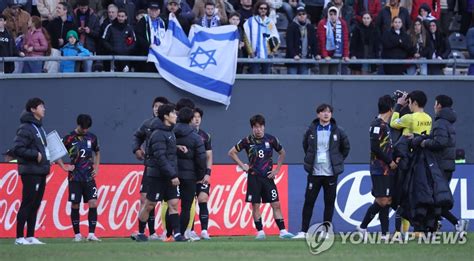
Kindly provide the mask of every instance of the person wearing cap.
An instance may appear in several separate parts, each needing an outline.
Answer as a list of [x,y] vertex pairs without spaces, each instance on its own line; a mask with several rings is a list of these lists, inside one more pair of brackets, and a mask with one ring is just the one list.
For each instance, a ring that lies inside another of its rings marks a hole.
[[[148,54],[149,48],[153,45],[159,46],[163,40],[166,30],[164,21],[160,17],[161,10],[158,2],[150,2],[147,9],[147,14],[136,24],[135,28],[135,32],[137,39],[136,49],[135,51],[136,55],[141,56],[147,56]],[[140,62],[136,62],[136,71],[141,72],[158,72],[154,63]]]
[[4,10],[2,14],[5,16],[6,24],[5,26],[6,28],[14,39],[19,36],[25,34],[28,30],[28,22],[30,18],[30,14],[22,9],[20,4],[16,4],[10,3],[7,9]]
[[[287,47],[286,50],[286,58],[298,60],[307,58],[312,59],[318,55],[316,34],[316,30],[307,17],[306,9],[302,5],[297,7],[296,14],[293,20],[289,25],[287,29],[286,38]],[[308,64],[288,64],[288,74],[308,74]]]
[[166,27],[168,26],[169,18],[169,14],[172,13],[175,15],[184,31],[188,36],[190,30],[191,24],[194,18],[194,14],[189,6],[186,2],[187,1],[175,0],[167,0],[169,1],[165,1],[166,5],[166,9],[163,14],[162,18],[165,22]]
[[[320,54],[321,57],[328,61],[334,58],[339,59],[349,60],[349,34],[348,27],[344,19],[339,17],[339,8],[333,6],[328,9],[327,18],[323,18],[319,23],[317,28],[317,32]],[[338,64],[320,64],[320,74],[337,74],[338,70]]]
[[[77,32],[73,30],[71,30],[67,32],[66,38],[68,42],[65,46],[61,48],[61,52],[62,56],[89,56],[91,55],[90,51],[85,48],[79,40],[79,38]],[[79,64],[75,61],[61,61],[60,66],[60,72],[73,72],[77,71],[76,69],[76,65]]]

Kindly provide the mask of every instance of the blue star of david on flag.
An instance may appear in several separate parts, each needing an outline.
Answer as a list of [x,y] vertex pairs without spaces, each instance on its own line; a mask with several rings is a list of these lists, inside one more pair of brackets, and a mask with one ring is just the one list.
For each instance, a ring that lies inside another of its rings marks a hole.
[[[190,67],[198,67],[202,69],[206,69],[207,66],[211,64],[216,65],[217,65],[215,58],[214,60],[214,55],[216,51],[217,50],[211,50],[207,51],[202,48],[199,46],[196,51],[190,54],[190,56],[191,62]],[[207,61],[202,63],[199,62],[198,59],[202,61],[204,55],[208,57],[203,59],[207,59]]]

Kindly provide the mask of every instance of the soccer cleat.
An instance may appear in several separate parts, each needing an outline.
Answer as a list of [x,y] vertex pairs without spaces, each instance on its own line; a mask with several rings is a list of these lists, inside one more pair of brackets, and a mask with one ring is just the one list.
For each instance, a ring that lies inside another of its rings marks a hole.
[[100,239],[96,237],[94,233],[89,233],[88,238],[87,236],[87,241],[100,242],[102,241]]
[[138,232],[133,232],[130,237],[132,240],[136,240],[136,239]]
[[185,231],[185,238],[189,239],[191,241],[199,241],[201,238],[194,232],[196,231]]
[[73,242],[82,242],[83,238],[81,234],[76,234],[74,237]]
[[136,236],[136,241],[139,242],[146,242],[148,241],[148,237],[144,234],[138,233]]
[[388,242],[390,241],[390,237],[389,234],[382,234],[380,237],[380,239],[383,243]]
[[155,233],[151,235],[150,235],[148,239],[151,241],[162,240],[161,236],[160,236]]
[[306,237],[306,233],[301,231],[302,232],[298,232],[296,236],[295,234],[294,238],[293,236],[292,239],[305,239]]
[[289,232],[285,229],[281,230],[280,229],[280,233],[279,238],[284,239],[290,239],[294,237],[295,235]]
[[259,230],[261,231],[258,231],[255,239],[258,240],[264,240],[266,237],[265,232],[263,230]]
[[165,234],[165,239],[164,237],[163,242],[174,242],[175,241],[173,236],[168,237],[167,238]]
[[33,237],[29,237],[25,239],[31,244],[34,245],[41,245],[45,244],[45,243],[38,240],[37,238]]
[[188,242],[188,239],[184,237],[184,236],[179,233],[175,234],[173,237],[175,242]]
[[31,245],[31,243],[23,237],[19,237],[21,238],[17,238],[15,241],[15,245]]
[[467,231],[469,223],[469,221],[464,219],[460,219],[456,225],[455,228],[456,226],[456,231],[459,232],[463,232]]
[[211,239],[209,235],[207,230],[202,230],[201,233],[201,237],[205,240],[209,240]]

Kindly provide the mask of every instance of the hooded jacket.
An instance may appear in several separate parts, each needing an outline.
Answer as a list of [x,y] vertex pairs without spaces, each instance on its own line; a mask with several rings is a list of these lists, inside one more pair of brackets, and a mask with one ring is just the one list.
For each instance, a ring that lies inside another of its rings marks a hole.
[[176,138],[173,131],[173,126],[166,126],[159,118],[155,118],[151,124],[153,131],[147,144],[147,152],[145,161],[145,165],[147,168],[146,175],[155,178],[167,178],[172,179],[178,177],[177,168],[177,153]]
[[453,124],[456,122],[457,116],[455,112],[452,108],[442,108],[437,114],[434,121],[432,131],[430,136],[425,142],[425,147],[433,152],[438,162],[439,167],[446,172],[453,172],[455,169],[456,141],[456,133]]
[[[32,175],[45,176],[49,174],[50,170],[50,163],[46,156],[46,134],[42,128],[42,122],[37,120],[31,112],[23,112],[20,118],[21,124],[18,129],[14,141],[14,146],[12,150],[18,160],[18,170],[20,175]],[[38,151],[42,156],[41,162],[37,163]]]
[[[73,45],[68,42],[65,46],[61,48],[61,52],[62,56],[89,56],[91,55],[90,51],[83,47],[81,43],[77,42]],[[76,61],[61,61],[60,64],[60,72],[75,72]]]
[[[331,118],[331,132],[330,136],[329,149],[330,159],[334,175],[336,176],[340,174],[344,171],[344,159],[348,156],[350,149],[350,145],[349,140],[345,132],[341,128],[337,126],[335,119]],[[307,130],[304,135],[303,142],[303,148],[305,153],[304,164],[304,168],[310,176],[312,175],[314,170],[315,156],[317,152],[317,137],[316,128],[319,123],[319,119],[315,119],[311,124]]]
[[175,126],[174,130],[177,145],[184,145],[188,150],[186,154],[179,150],[177,153],[178,159],[178,175],[180,179],[191,180],[202,180],[205,174],[206,170],[206,153],[203,140],[189,124],[179,123]]
[[[330,51],[326,49],[327,29],[327,22],[329,18],[322,18],[318,24],[317,29],[317,35],[318,45],[320,53],[323,58],[328,57],[332,57],[336,51]],[[342,31],[342,57],[349,57],[349,30],[347,24],[345,20],[339,17],[339,10],[336,8],[338,18],[341,23]],[[327,17],[328,15],[330,13],[327,13]],[[336,36],[333,37],[336,38]]]

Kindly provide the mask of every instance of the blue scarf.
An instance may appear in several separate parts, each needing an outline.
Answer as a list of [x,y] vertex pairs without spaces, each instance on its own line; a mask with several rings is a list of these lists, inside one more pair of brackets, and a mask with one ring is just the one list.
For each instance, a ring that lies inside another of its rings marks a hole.
[[329,19],[329,17],[326,24],[326,50],[329,51],[335,51],[333,56],[336,57],[342,57],[343,42],[342,35],[342,25],[339,19],[336,21],[335,30],[335,35],[333,32],[333,26]]
[[208,28],[216,27],[220,26],[220,19],[217,15],[213,15],[210,20],[208,19],[206,15],[205,14],[201,20],[201,26]]

